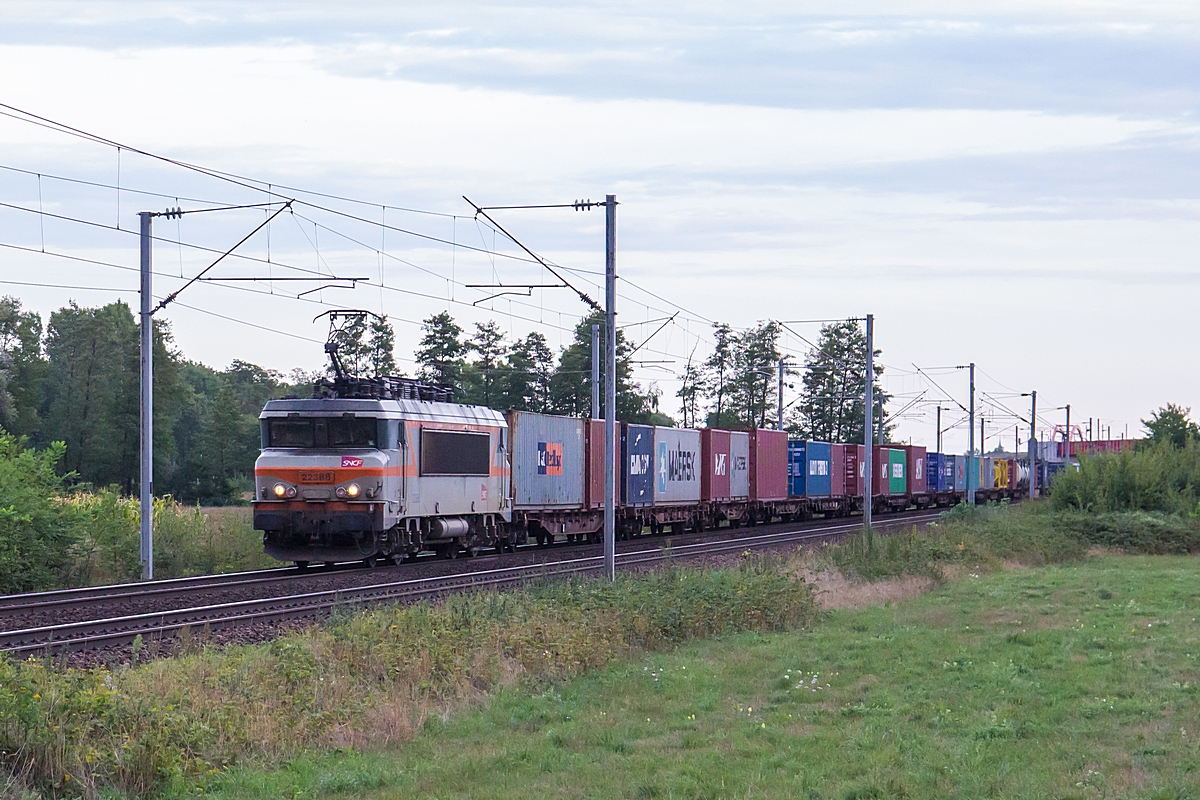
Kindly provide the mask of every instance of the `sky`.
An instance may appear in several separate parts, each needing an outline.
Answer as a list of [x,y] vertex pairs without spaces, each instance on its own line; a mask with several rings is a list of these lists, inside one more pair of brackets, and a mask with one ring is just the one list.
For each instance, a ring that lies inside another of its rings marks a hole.
[[[238,358],[283,371],[321,367],[325,322],[313,318],[332,307],[361,307],[389,315],[406,369],[424,317],[447,308],[464,327],[494,318],[512,339],[540,329],[557,349],[587,308],[570,289],[550,288],[486,299],[499,290],[471,286],[557,282],[490,226],[477,221],[463,195],[483,206],[559,203],[618,196],[619,322],[642,347],[636,376],[661,391],[663,410],[677,415],[676,374],[707,355],[714,320],[744,328],[764,319],[789,320],[784,346],[798,365],[825,320],[873,315],[899,438],[932,445],[941,404],[947,452],[966,448],[967,363],[974,362],[988,448],[1026,439],[1029,390],[1038,390],[1040,433],[1048,436],[1070,402],[1073,422],[1097,418],[1118,437],[1166,402],[1195,405],[1200,376],[1191,366],[1200,215],[1200,8],[1191,3],[1043,2],[949,3],[458,3],[2,2],[0,102],[140,150],[238,177],[223,178],[0,115],[0,279],[0,288],[44,316],[72,301],[93,306],[119,297],[137,308],[137,211],[297,201],[207,274],[214,277],[314,279],[195,283],[162,311],[184,356],[221,368]],[[490,212],[515,237],[556,264],[575,286],[599,300],[604,258],[604,210],[546,209]],[[162,298],[267,219],[260,207],[155,220],[155,295]]]

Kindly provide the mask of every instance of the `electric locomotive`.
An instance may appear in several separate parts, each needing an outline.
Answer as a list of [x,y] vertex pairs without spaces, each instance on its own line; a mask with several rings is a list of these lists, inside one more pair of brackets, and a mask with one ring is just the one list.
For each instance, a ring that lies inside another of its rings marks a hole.
[[317,381],[312,398],[269,400],[260,415],[262,451],[255,464],[254,528],[262,531],[266,554],[304,567],[313,562],[400,560],[429,549],[451,558],[487,547],[505,548],[520,542],[509,541],[511,510],[507,423],[502,413],[487,408],[453,403],[447,388],[396,377],[357,378],[346,375],[339,358],[335,336],[325,345],[333,363],[335,379]]

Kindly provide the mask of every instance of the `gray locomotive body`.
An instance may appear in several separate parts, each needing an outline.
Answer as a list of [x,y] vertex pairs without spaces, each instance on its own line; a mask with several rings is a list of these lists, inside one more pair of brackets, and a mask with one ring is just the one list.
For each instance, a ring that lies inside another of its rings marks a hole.
[[278,559],[298,563],[396,559],[428,549],[453,558],[462,550],[472,553],[479,548],[508,545],[511,516],[508,428],[503,415],[488,408],[418,399],[316,398],[270,400],[260,415],[262,450],[255,467],[254,526],[263,532],[265,552]]

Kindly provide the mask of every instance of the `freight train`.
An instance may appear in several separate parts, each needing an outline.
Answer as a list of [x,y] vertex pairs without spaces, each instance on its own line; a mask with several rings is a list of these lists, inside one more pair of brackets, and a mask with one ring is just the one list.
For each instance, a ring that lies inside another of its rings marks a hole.
[[[340,377],[317,383],[312,399],[269,400],[261,413],[261,453],[255,465],[254,527],[262,532],[266,554],[304,567],[313,562],[401,560],[425,550],[451,558],[489,548],[502,552],[528,542],[598,541],[603,527],[604,424],[600,421],[455,404],[446,389],[401,378],[352,379]],[[617,430],[616,525],[617,537],[747,525],[859,513],[864,510],[864,445],[795,441],[779,430],[684,429],[621,423]],[[933,453],[914,445],[879,445],[873,451],[872,510],[878,512],[954,505],[966,499],[967,457]],[[977,502],[1019,496],[1027,485],[1026,468],[1015,461],[982,458]]]

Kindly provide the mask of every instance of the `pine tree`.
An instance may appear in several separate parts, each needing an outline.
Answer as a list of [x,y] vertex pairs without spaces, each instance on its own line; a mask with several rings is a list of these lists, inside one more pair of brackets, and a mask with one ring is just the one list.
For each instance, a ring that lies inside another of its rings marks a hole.
[[471,364],[472,379],[467,393],[470,400],[492,408],[495,399],[494,387],[505,365],[503,362],[507,349],[504,344],[504,334],[493,320],[475,324],[476,332],[466,344],[467,349],[478,356]]
[[707,423],[710,427],[720,427],[733,423],[732,415],[728,421],[726,402],[728,396],[730,375],[733,366],[735,343],[735,337],[732,327],[725,323],[714,323],[713,328],[715,342],[713,351],[703,365],[703,382],[701,390],[705,398],[710,401],[710,413]]
[[463,357],[466,353],[466,347],[461,339],[463,329],[456,324],[447,310],[432,315],[422,323],[423,334],[414,357],[420,366],[419,376],[424,381],[452,387],[459,393],[462,389]]
[[386,376],[399,374],[394,356],[395,340],[393,327],[387,322],[386,316],[381,319],[373,318],[369,325],[368,330],[369,337],[366,345],[367,357],[367,364],[373,376]]
[[508,366],[504,373],[505,394],[508,408],[538,412],[545,412],[551,409],[551,386],[554,373],[554,356],[547,343],[545,336],[541,332],[534,331],[512,345],[509,351]]
[[[802,397],[799,409],[802,418],[795,431],[805,438],[835,442],[863,442],[865,377],[866,371],[866,335],[856,322],[844,321],[823,326],[816,347],[806,355]],[[879,386],[885,368],[878,362],[882,351],[876,349],[874,366],[877,425],[880,412],[884,415],[885,434],[891,428],[886,419],[886,402],[891,399]]]

